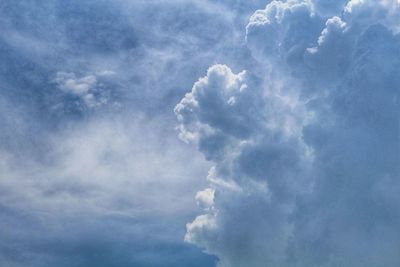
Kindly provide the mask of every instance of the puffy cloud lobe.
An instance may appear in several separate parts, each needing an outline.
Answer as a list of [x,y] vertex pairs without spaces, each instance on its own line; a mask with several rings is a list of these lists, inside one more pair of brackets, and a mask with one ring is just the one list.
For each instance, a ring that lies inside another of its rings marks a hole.
[[258,87],[254,85],[258,82],[253,80],[245,71],[235,75],[226,65],[214,65],[207,72],[207,76],[196,82],[192,89],[192,92],[187,94],[175,108],[175,111],[181,124],[181,137],[186,140],[194,139],[198,141],[200,145],[200,149],[206,152],[207,157],[214,158],[228,145],[227,140],[232,139],[244,140],[253,134],[260,126],[262,119],[261,108],[261,102],[256,91]]
[[[398,200],[400,169],[399,136],[399,85],[400,43],[396,28],[398,1],[354,1],[348,3],[341,14],[335,10],[344,4],[340,2],[328,12],[317,11],[316,4],[329,5],[328,1],[275,1],[253,15],[247,28],[247,42],[252,54],[265,68],[265,77],[255,92],[261,100],[262,123],[251,134],[233,138],[222,135],[218,141],[225,144],[218,158],[211,158],[215,166],[210,172],[208,179],[215,192],[212,207],[187,227],[187,241],[205,248],[207,252],[219,256],[221,266],[297,266],[342,267],[375,266],[395,267],[400,264],[398,249],[400,245],[400,208]],[[200,109],[193,109],[190,117],[183,113],[180,119],[182,129],[185,118],[198,128]],[[283,117],[294,123],[270,123]],[[216,147],[212,146],[204,148],[200,147],[206,155]],[[206,122],[212,132],[220,125]],[[288,91],[276,89],[274,85],[293,89]],[[205,136],[202,131],[197,131],[199,141]],[[318,33],[308,34],[314,29],[320,29]],[[328,13],[337,15],[322,19]],[[278,116],[270,110],[278,108]],[[292,101],[278,101],[287,97]],[[291,57],[293,50],[297,56]]]
[[[289,76],[301,76],[307,88],[303,88],[303,93],[315,93],[315,86],[322,86],[318,82],[324,82],[323,87],[333,83],[338,80],[338,76],[344,75],[350,63],[349,59],[359,36],[373,24],[382,24],[396,34],[400,13],[396,11],[399,7],[398,2],[393,0],[387,1],[350,1],[345,5],[337,1],[337,6],[344,6],[343,12],[332,12],[336,9],[327,1],[308,1],[294,0],[285,2],[277,1],[272,1],[265,9],[256,11],[250,19],[246,29],[246,36],[247,44],[255,58],[263,65],[272,65],[270,72],[277,73],[288,72]],[[335,16],[326,18],[326,14],[319,12],[317,6],[321,4],[326,5]],[[318,79],[320,75],[324,75],[324,79]]]
[[264,63],[275,64],[279,61],[283,61],[294,65],[298,63],[298,58],[302,56],[304,49],[310,46],[322,28],[322,21],[320,17],[313,12],[313,8],[311,2],[296,0],[292,0],[285,2],[277,1],[273,1],[262,10],[257,10],[251,17],[246,29],[246,36],[247,44],[256,59],[265,58],[268,60],[260,60]]
[[304,59],[306,66],[312,71],[308,74],[314,78],[310,79],[319,86],[325,87],[333,85],[342,76],[347,72],[351,61],[351,48],[354,41],[347,25],[340,17],[334,16],[326,21],[326,26],[319,37],[316,46],[308,48],[304,53]]
[[348,1],[349,0],[313,0],[312,2],[315,12],[325,17],[326,16],[331,16],[340,15],[344,7]]
[[394,33],[398,32],[397,25],[400,18],[397,11],[399,7],[398,1],[352,1],[348,2],[344,9],[342,17],[335,16],[327,20],[325,29],[322,32],[315,47],[308,48],[304,56],[308,66],[312,68],[314,74],[318,76],[323,75],[326,87],[326,82],[336,85],[335,81],[341,81],[340,77],[349,72],[352,64],[355,60],[353,53],[355,51],[361,36],[367,36],[363,33],[374,31],[374,25],[380,24]]
[[198,192],[196,195],[197,204],[205,209],[208,209],[212,207],[214,203],[214,200],[215,190],[211,189],[212,188],[208,188],[203,191]]
[[380,23],[383,24],[391,30],[395,32],[399,31],[398,23],[400,18],[400,6],[397,0],[351,0],[347,4],[344,10],[344,14],[343,15],[346,20],[350,21],[357,26],[363,28],[370,26],[372,24]]

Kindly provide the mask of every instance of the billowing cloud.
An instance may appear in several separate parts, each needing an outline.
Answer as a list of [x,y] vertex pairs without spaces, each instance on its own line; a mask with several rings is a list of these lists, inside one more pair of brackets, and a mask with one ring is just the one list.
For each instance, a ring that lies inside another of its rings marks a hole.
[[[208,70],[207,76],[201,79],[194,85],[191,93],[187,94],[180,104],[176,106],[175,111],[179,119],[182,123],[182,137],[186,140],[197,139],[205,150],[210,152],[210,157],[216,156],[218,152],[222,152],[226,144],[222,141],[231,138],[244,139],[257,130],[262,119],[260,107],[261,102],[257,98],[257,92],[254,91],[256,81],[251,80],[245,72],[234,74],[231,69],[224,65],[215,65]],[[248,105],[252,105],[251,109]]]
[[[207,209],[187,226],[186,241],[197,245],[219,258],[219,266],[300,266],[334,267],[375,266],[395,267],[400,264],[398,249],[400,245],[400,208],[398,194],[400,190],[399,113],[399,44],[397,9],[398,1],[352,1],[348,3],[327,1],[272,1],[265,9],[256,11],[248,23],[246,40],[252,55],[263,71],[256,68],[235,74],[226,66],[217,65],[210,68],[206,77],[200,79],[176,107],[182,137],[197,143],[200,151],[214,164],[207,178],[213,193],[212,201],[198,201],[202,205],[208,203]],[[197,194],[197,199],[209,199],[205,191]],[[244,83],[251,98],[240,90]],[[232,95],[239,106],[229,105]],[[235,125],[232,131],[227,125]]]
[[[244,72],[234,74],[226,65],[215,65],[208,70],[206,77],[200,79],[175,109],[181,124],[182,137],[186,140],[194,140],[207,158],[217,164],[210,171],[208,179],[213,187],[197,194],[200,206],[206,205],[206,214],[200,216],[187,226],[188,230],[185,240],[200,245],[207,251],[220,257],[227,266],[258,266],[266,258],[277,264],[284,256],[286,248],[284,240],[289,240],[291,227],[287,220],[294,208],[294,201],[298,193],[307,190],[307,184],[296,176],[302,173],[307,173],[309,157],[306,147],[297,135],[300,122],[293,118],[287,118],[290,114],[296,112],[297,106],[290,99],[282,100],[279,95],[263,97],[260,81]],[[263,209],[276,219],[265,221]],[[279,105],[282,113],[274,108]],[[299,108],[297,112],[303,112]]]

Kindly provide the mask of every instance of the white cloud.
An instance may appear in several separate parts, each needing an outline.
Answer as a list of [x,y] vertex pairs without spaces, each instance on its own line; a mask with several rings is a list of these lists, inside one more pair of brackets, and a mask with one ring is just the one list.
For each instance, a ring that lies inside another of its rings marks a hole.
[[200,145],[200,149],[206,153],[206,157],[212,158],[216,157],[225,150],[228,144],[227,139],[245,139],[258,129],[263,120],[260,110],[262,108],[260,99],[257,99],[257,87],[253,85],[258,82],[244,72],[235,75],[226,65],[216,65],[209,68],[206,77],[200,79],[192,88],[192,92],[187,94],[175,108],[175,111],[181,124],[181,137],[185,140],[196,140]]
[[67,93],[70,93],[78,96],[87,95],[91,89],[95,87],[97,83],[97,79],[94,75],[90,75],[79,78],[78,79],[74,73],[58,72],[55,81],[57,82],[60,89]]
[[[109,87],[108,83],[113,80],[113,76],[117,74],[112,71],[104,70],[106,71],[100,71],[94,74],[85,75],[81,77],[77,77],[75,73],[63,72],[57,72],[56,77],[54,80],[59,90],[60,90],[67,94],[75,96],[82,100],[85,105],[92,108],[101,106],[108,103],[109,99],[109,94],[110,90],[115,90],[119,88],[107,88]],[[111,84],[112,87],[116,85]]]
[[215,190],[214,190],[210,188],[205,189],[205,190],[197,192],[196,197],[197,204],[204,209],[209,209],[213,206],[214,202],[214,200]]

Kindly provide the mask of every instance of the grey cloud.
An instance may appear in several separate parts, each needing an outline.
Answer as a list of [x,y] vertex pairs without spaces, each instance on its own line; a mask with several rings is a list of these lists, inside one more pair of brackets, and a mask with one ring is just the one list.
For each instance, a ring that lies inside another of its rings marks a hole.
[[[395,1],[351,1],[345,5],[341,2],[334,5],[328,1],[273,1],[264,9],[255,12],[247,27],[247,42],[253,56],[264,69],[264,73],[257,71],[260,81],[253,91],[261,102],[246,101],[248,109],[240,112],[244,117],[251,108],[258,107],[262,120],[250,135],[233,138],[222,135],[219,140],[208,147],[198,147],[206,156],[222,144],[224,148],[219,157],[209,158],[215,164],[207,179],[215,192],[212,206],[187,226],[186,240],[205,248],[208,253],[218,256],[220,266],[371,266],[397,266],[400,262],[397,251],[400,239],[398,199],[395,192],[399,192],[399,119],[398,86],[399,42],[396,24],[398,19],[395,11],[399,4]],[[203,112],[198,105],[187,113],[177,113],[184,134],[188,124],[199,130],[204,122],[199,114],[217,112],[220,107],[208,106]],[[227,122],[207,122],[210,129],[217,129]],[[218,92],[206,96],[213,99],[200,100],[209,102],[217,101]],[[206,137],[208,133],[197,130],[198,140]],[[213,90],[225,91],[223,83],[219,88]],[[189,95],[196,101],[193,91]],[[180,104],[189,107],[183,100]]]

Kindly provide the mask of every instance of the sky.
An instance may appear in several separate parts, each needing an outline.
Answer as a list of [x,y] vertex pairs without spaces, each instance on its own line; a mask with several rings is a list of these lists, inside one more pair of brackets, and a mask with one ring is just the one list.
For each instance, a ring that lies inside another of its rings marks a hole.
[[400,2],[395,0],[19,0],[1,0],[0,8],[0,267],[157,267],[161,266],[206,267],[399,267],[400,260]]

